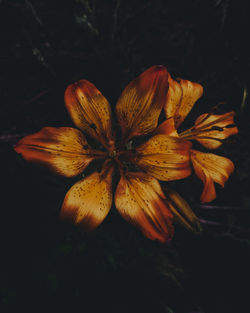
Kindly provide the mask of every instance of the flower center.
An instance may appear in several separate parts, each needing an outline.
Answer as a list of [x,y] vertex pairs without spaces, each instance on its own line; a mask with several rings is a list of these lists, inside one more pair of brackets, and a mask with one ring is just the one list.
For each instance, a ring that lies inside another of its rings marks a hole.
[[116,150],[113,150],[109,152],[109,157],[113,159],[117,156],[117,154]]

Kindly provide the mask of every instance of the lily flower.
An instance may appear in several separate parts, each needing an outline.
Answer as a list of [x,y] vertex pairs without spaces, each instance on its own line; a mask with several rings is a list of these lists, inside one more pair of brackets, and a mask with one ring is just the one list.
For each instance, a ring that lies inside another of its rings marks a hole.
[[[191,143],[186,140],[163,134],[157,134],[153,136],[145,143],[134,149],[128,149],[132,137],[151,134],[157,127],[159,115],[167,100],[168,82],[168,72],[164,66],[153,66],[144,72],[129,84],[122,93],[116,105],[116,116],[121,129],[121,136],[117,139],[112,129],[112,117],[110,103],[93,84],[86,80],[81,80],[67,87],[65,94],[66,107],[74,124],[78,129],[67,127],[46,127],[34,134],[22,138],[15,146],[15,151],[22,154],[25,160],[46,165],[50,169],[57,174],[68,177],[73,177],[82,173],[92,160],[99,159],[104,160],[101,172],[96,171],[90,175],[74,184],[67,193],[63,202],[60,214],[61,218],[80,226],[86,231],[91,231],[101,224],[109,212],[112,205],[112,178],[115,167],[120,175],[120,179],[114,197],[115,206],[122,217],[139,228],[146,237],[163,242],[170,240],[174,234],[173,219],[173,212],[180,215],[185,224],[185,214],[198,225],[198,220],[187,205],[185,213],[180,213],[180,197],[176,196],[175,192],[164,193],[158,180],[167,181],[182,179],[190,175],[191,171],[190,162],[190,155]],[[92,149],[83,133],[87,134],[103,145],[103,150]]]
[[[174,81],[169,74],[168,78],[169,88],[167,98],[164,108],[166,119],[158,128],[155,133],[160,134],[166,134],[177,138],[181,138],[187,140],[196,140],[207,149],[215,149],[222,145],[223,141],[230,136],[238,133],[238,129],[234,123],[234,111],[219,115],[208,113],[203,114],[197,118],[193,126],[184,132],[178,133],[178,128],[193,107],[196,102],[203,94],[203,88],[200,84],[185,80]],[[214,183],[219,183],[223,188],[230,175],[234,170],[234,165],[232,161],[227,158],[211,153],[206,153],[191,149],[191,160],[195,173],[203,182],[204,186],[201,198],[201,202],[210,202],[216,198],[216,193]]]

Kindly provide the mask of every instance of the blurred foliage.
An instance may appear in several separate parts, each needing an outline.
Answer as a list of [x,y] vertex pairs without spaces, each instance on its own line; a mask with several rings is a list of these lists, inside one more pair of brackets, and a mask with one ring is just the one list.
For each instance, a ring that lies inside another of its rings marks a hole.
[[[0,57],[1,66],[0,79],[1,107],[0,121],[2,198],[0,226],[1,234],[0,307],[2,312],[16,312],[20,310],[39,312],[65,311],[70,312],[128,312],[211,313],[250,312],[248,296],[249,284],[250,238],[250,159],[249,155],[250,121],[249,84],[250,56],[248,37],[250,11],[248,1],[224,0],[137,0],[1,0],[0,5],[1,40]],[[236,121],[240,131],[239,135],[230,138],[217,152],[228,157],[234,161],[236,169],[224,189],[217,188],[218,198],[208,207],[201,206],[198,201],[203,186],[195,177],[171,184],[190,204],[198,216],[205,222],[203,234],[195,236],[177,227],[174,240],[167,245],[149,241],[138,231],[121,219],[114,208],[105,221],[94,233],[86,234],[59,221],[58,215],[65,193],[77,179],[66,179],[52,175],[45,169],[28,164],[15,154],[11,147],[17,140],[26,134],[34,132],[45,126],[73,126],[64,107],[63,95],[66,85],[84,77],[96,85],[109,100],[113,108],[119,95],[126,84],[145,69],[154,64],[165,64],[173,77],[181,77],[201,83],[205,89],[203,98],[198,102],[184,125],[190,125],[199,114],[212,110],[216,112],[236,111]]]

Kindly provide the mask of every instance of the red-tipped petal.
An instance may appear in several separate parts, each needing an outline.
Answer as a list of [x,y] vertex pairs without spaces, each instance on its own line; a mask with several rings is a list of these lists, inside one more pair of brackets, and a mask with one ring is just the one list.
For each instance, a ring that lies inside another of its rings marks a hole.
[[230,175],[234,170],[234,165],[232,161],[227,158],[210,153],[205,153],[195,150],[191,150],[191,159],[196,175],[202,180],[204,184],[204,188],[201,197],[201,202],[210,202],[216,198],[216,194],[214,184],[214,182],[220,184],[223,188],[225,183],[228,179]]
[[66,107],[75,125],[82,130],[100,142],[106,147],[107,147],[113,144],[113,139],[111,125],[111,109],[109,104],[107,100],[101,93],[93,84],[86,80],[81,80],[68,86],[65,92],[65,101]]
[[170,241],[174,233],[174,229],[172,223],[173,216],[165,202],[165,197],[158,181],[150,176],[143,173],[126,173],[126,176],[122,176],[116,190],[115,197],[115,204],[118,211],[124,219],[136,226],[142,231],[145,236],[152,240],[156,240],[164,242]]
[[79,130],[67,127],[53,128],[55,127],[45,127],[35,134],[29,135],[21,139],[14,148],[16,152],[22,154],[23,158],[28,161],[42,164],[47,166],[54,172],[63,176],[70,177],[80,174],[94,158],[84,135]]
[[166,101],[166,97],[168,88],[168,72],[164,66],[153,66],[144,72],[130,83],[124,90],[117,103],[116,110],[117,117],[122,130],[123,138],[127,140],[134,136],[144,135],[149,133],[156,129],[160,113]]
[[89,231],[93,230],[100,225],[107,215],[111,207],[112,203],[112,181],[111,172],[104,176],[100,173],[94,172],[94,173],[82,180],[73,185],[66,195],[62,207],[60,217],[64,220],[68,221],[81,227],[85,231]]
[[223,141],[230,136],[238,133],[238,129],[234,123],[234,118],[235,112],[230,112],[220,115],[216,115],[212,114],[210,115],[207,113],[203,114],[196,119],[193,131],[195,135],[194,139],[198,141],[205,147],[209,149],[215,149],[222,145]]

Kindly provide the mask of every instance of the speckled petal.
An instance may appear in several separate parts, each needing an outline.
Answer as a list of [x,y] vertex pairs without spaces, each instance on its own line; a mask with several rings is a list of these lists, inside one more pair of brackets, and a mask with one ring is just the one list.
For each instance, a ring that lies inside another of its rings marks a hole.
[[134,80],[125,88],[116,105],[116,112],[118,120],[122,130],[123,139],[127,140],[134,136],[144,135],[149,133],[156,129],[160,113],[166,101],[166,97],[168,88],[168,72],[164,66],[153,66],[144,72]]
[[176,180],[184,178],[191,174],[190,159],[190,149],[192,145],[190,142],[173,137],[165,135],[156,135],[148,140],[148,141],[137,148],[133,158],[130,160],[133,162],[139,167],[147,173],[158,179],[163,181]]
[[100,142],[106,147],[112,146],[114,142],[112,134],[111,123],[111,109],[109,104],[107,100],[101,93],[93,84],[86,80],[81,80],[69,86],[68,86],[65,92],[65,101],[66,107],[75,125],[82,130]]
[[140,229],[145,236],[152,240],[157,240],[161,242],[166,242],[172,239],[174,231],[172,223],[173,216],[165,202],[165,197],[158,181],[146,174],[142,173],[128,173],[124,176],[122,176],[116,190],[115,199],[115,204],[118,211],[124,219],[131,223]]
[[28,161],[42,164],[47,166],[54,172],[62,176],[71,177],[75,176],[81,173],[94,158],[94,157],[84,135],[79,130],[67,127],[54,128],[52,127],[45,127],[35,134],[29,135],[23,138],[16,144],[14,148],[16,152],[22,154],[23,158]]
[[85,231],[90,231],[95,229],[99,225],[100,225],[107,215],[111,207],[112,203],[112,176],[110,171],[104,177],[102,174],[95,172],[89,176],[73,185],[66,195],[62,207],[60,217],[62,219],[70,222],[81,227]]

